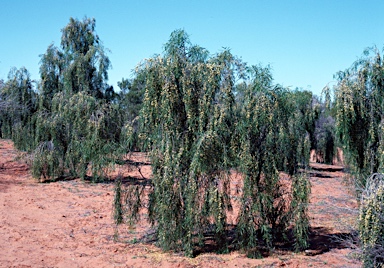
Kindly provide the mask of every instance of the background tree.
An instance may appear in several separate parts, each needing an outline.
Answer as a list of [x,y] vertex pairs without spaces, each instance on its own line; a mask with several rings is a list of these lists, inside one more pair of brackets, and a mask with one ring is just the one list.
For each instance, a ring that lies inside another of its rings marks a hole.
[[[306,129],[311,123],[307,117],[312,115],[311,105],[312,95],[308,92],[292,92],[272,84],[272,77],[269,68],[253,66],[251,70],[251,83],[247,86],[244,97],[238,131],[240,135],[240,170],[244,176],[244,184],[238,226],[238,239],[242,248],[248,249],[251,256],[258,253],[253,250],[259,246],[265,246],[270,249],[276,241],[289,233],[290,223],[295,224],[294,232],[296,243],[296,249],[307,248],[309,222],[307,212],[307,207],[310,187],[307,177],[299,168],[305,169],[307,166],[310,146],[309,135]],[[283,183],[279,171],[286,171],[292,177],[291,190],[287,182]]]
[[85,18],[81,21],[70,17],[70,21],[66,27],[62,29],[61,46],[61,50],[53,45],[49,46],[45,54],[41,55],[41,64],[40,68],[41,80],[41,88],[42,96],[46,98],[52,98],[55,93],[63,91],[70,96],[79,92],[84,92],[99,99],[103,99],[105,91],[110,87],[106,83],[110,66],[110,61],[103,46],[101,41],[95,31],[96,23],[95,19]]
[[335,106],[331,99],[330,94],[328,87],[323,90],[325,97],[325,101],[314,95],[313,101],[316,108],[317,113],[317,117],[315,121],[315,126],[311,145],[311,149],[314,149],[316,153],[316,161],[321,163],[332,164],[335,157],[339,157],[337,151],[338,141],[336,137],[336,132],[335,125],[336,127],[335,116]]
[[351,68],[337,74],[338,84],[334,89],[336,117],[336,132],[343,145],[347,163],[353,176],[357,193],[361,197],[359,221],[359,236],[362,248],[362,258],[364,267],[378,267],[383,265],[384,261],[383,222],[384,217],[383,196],[384,140],[383,124],[384,100],[383,90],[384,86],[384,68],[381,54],[377,48],[369,48],[364,52],[364,56],[353,64]]
[[67,175],[84,178],[89,174],[95,181],[106,176],[106,170],[115,160],[119,151],[120,134],[123,123],[121,109],[115,101],[116,95],[111,87],[106,84],[110,62],[98,36],[95,32],[95,19],[85,18],[81,21],[71,18],[68,25],[62,29],[61,49],[50,44],[45,54],[41,56],[40,72],[41,76],[39,111],[35,114],[36,122],[36,138],[38,145],[34,153],[33,174],[36,178],[53,179],[59,176]]
[[321,162],[328,164],[332,164],[335,154],[336,147],[335,132],[335,119],[331,116],[325,116],[325,114],[321,114],[319,119],[316,122],[315,138],[316,140],[316,153],[319,157]]
[[121,141],[125,146],[127,151],[141,149],[142,140],[141,142],[138,137],[139,121],[139,115],[143,105],[144,94],[145,90],[146,80],[146,75],[145,70],[139,70],[135,76],[132,80],[122,79],[123,80],[117,83],[120,88],[120,92],[118,97],[118,101],[120,109],[124,112],[124,120],[123,137],[126,137]]
[[384,98],[382,92],[384,86],[383,63],[380,53],[376,48],[365,50],[365,56],[354,63],[352,67],[343,72],[337,74],[338,83],[335,89],[336,132],[343,145],[347,162],[356,178],[356,187],[363,190],[368,175],[377,172],[382,172],[384,164],[384,159],[382,156],[384,151],[383,128],[383,116]]
[[123,80],[117,83],[120,89],[119,98],[119,102],[122,108],[125,112],[127,118],[126,121],[132,122],[137,119],[141,110],[143,104],[143,100],[145,91],[145,86],[146,82],[145,80],[146,74],[142,71],[137,73],[134,79],[130,80],[126,79],[121,79]]
[[40,83],[40,110],[45,109],[50,111],[52,99],[55,94],[63,91],[64,89],[63,73],[65,68],[64,55],[58,48],[51,44],[48,48],[45,54],[40,55],[41,59],[40,64],[40,74],[41,78]]
[[95,19],[85,18],[81,21],[71,18],[70,21],[66,27],[62,29],[61,46],[64,53],[65,68],[63,80],[65,91],[71,94],[79,92],[85,92],[97,98],[103,98],[103,94],[106,88],[107,88],[105,82],[108,78],[108,70],[110,66],[110,61],[105,52],[105,50],[98,36],[95,32]]
[[12,138],[17,148],[23,150],[30,150],[34,145],[34,124],[33,115],[36,111],[37,107],[37,95],[28,71],[25,67],[19,68],[21,69],[12,68],[9,73],[7,81],[3,84],[0,92],[3,105],[1,112],[0,120],[1,134],[3,138]]

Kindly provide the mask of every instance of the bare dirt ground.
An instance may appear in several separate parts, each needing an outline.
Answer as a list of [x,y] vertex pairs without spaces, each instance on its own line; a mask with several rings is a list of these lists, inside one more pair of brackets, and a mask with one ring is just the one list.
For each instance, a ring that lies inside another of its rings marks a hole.
[[[170,252],[163,252],[153,244],[135,243],[138,233],[146,228],[144,223],[136,230],[125,226],[119,227],[119,238],[116,242],[116,228],[113,222],[112,208],[113,198],[113,184],[107,183],[94,184],[78,180],[60,181],[52,183],[39,183],[32,178],[27,165],[16,160],[18,154],[9,140],[0,140],[0,267],[170,267],[360,267],[361,263],[352,257],[355,251],[339,240],[348,240],[356,215],[357,203],[343,182],[341,167],[316,164],[312,164],[311,179],[312,189],[310,209],[311,225],[310,250],[300,253],[278,250],[265,259],[250,259],[238,251],[227,254],[203,253],[192,259]],[[150,176],[150,166],[144,166],[141,171],[144,176]],[[140,176],[137,171],[125,170],[132,176]]]

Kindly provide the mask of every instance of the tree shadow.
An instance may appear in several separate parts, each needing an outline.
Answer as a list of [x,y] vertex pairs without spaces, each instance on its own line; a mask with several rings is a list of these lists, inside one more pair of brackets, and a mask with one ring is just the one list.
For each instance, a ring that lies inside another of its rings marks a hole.
[[[317,227],[313,228],[310,228],[309,237],[309,247],[303,251],[305,255],[312,256],[320,255],[330,251],[333,249],[340,249],[355,248],[358,243],[357,235],[352,233],[329,233],[329,229],[322,227]],[[202,254],[213,253],[217,254],[226,253],[230,253],[241,249],[236,238],[237,234],[236,235],[237,225],[227,225],[227,235],[225,239],[225,245],[221,245],[217,243],[214,232],[209,230],[205,232],[202,241],[204,242],[198,246],[197,242],[194,247],[193,257],[196,257]],[[247,254],[248,257],[255,258],[265,258],[277,252],[280,255],[289,255],[295,252],[293,235],[291,233],[288,238],[284,239],[282,237],[275,240],[274,243],[273,249],[269,249],[262,241],[260,232],[259,237],[259,243],[257,247],[243,252]],[[147,233],[137,240],[137,242],[148,244],[156,244],[157,240],[156,233],[153,229],[152,232]]]
[[334,172],[343,171],[344,169],[345,168],[341,166],[337,166],[322,164],[318,164],[318,166],[311,165],[311,169],[316,171],[329,172]]
[[[152,185],[152,180],[148,178],[141,177],[127,176],[121,177],[117,176],[111,177],[105,176],[101,177],[97,177],[86,175],[82,178],[77,176],[67,175],[63,175],[58,177],[49,179],[45,178],[39,180],[40,183],[51,183],[67,181],[72,181],[78,179],[87,182],[91,183],[104,184],[108,184],[115,183],[117,179],[120,179],[123,185],[127,186],[134,185],[138,185],[147,186]],[[143,166],[150,165],[152,164],[148,162],[136,161],[128,159],[129,160],[119,160],[114,163],[120,165],[128,165],[137,168]],[[1,165],[0,170],[1,172]]]
[[314,227],[316,228],[311,228],[309,236],[309,248],[305,251],[307,255],[319,255],[328,252],[333,249],[342,249],[351,248],[357,246],[358,242],[357,235],[354,233],[341,232],[337,233],[329,233],[329,229],[322,227]]
[[334,176],[329,175],[321,173],[315,172],[310,172],[308,173],[310,177],[325,178],[334,178]]
[[[126,176],[118,179],[122,180],[121,181],[122,185],[127,186],[152,186],[152,179],[141,178],[137,177],[130,176]],[[115,182],[115,181],[116,180],[112,181]]]

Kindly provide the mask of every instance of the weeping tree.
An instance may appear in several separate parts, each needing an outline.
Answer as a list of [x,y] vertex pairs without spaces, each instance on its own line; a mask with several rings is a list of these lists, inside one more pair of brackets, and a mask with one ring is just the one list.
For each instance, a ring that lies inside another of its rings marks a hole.
[[34,146],[34,120],[33,116],[37,109],[37,99],[38,97],[27,69],[23,67],[19,69],[12,68],[9,73],[7,81],[2,86],[0,93],[0,97],[2,104],[0,111],[0,132],[2,138],[12,138],[16,147],[21,150],[31,150]]
[[71,18],[69,23],[62,31],[61,48],[50,45],[45,54],[41,55],[41,64],[40,68],[41,80],[39,91],[39,109],[35,115],[36,127],[35,141],[38,145],[34,153],[33,174],[36,178],[51,179],[65,175],[85,178],[88,173],[96,180],[105,176],[107,168],[113,163],[118,151],[122,123],[122,113],[117,104],[113,102],[113,89],[107,85],[108,73],[110,62],[99,38],[95,31],[95,19],[85,18],[81,21]]
[[206,50],[200,47],[191,45],[187,34],[181,30],[173,32],[169,41],[165,46],[164,56],[150,59],[141,66],[147,75],[142,116],[142,134],[148,142],[151,153],[153,176],[152,180],[153,184],[149,202],[149,219],[156,228],[160,246],[165,249],[184,250],[188,256],[193,254],[194,236],[198,238],[198,243],[203,243],[204,232],[212,231],[216,241],[223,251],[226,247],[226,211],[231,208],[229,200],[229,169],[231,164],[229,143],[233,126],[232,118],[234,99],[232,88],[235,81],[236,68],[242,64],[227,50],[211,58]]
[[337,74],[338,83],[334,89],[336,117],[336,131],[343,145],[347,163],[350,167],[353,176],[357,193],[361,197],[359,221],[359,233],[362,249],[362,258],[364,267],[378,267],[384,264],[383,235],[383,192],[384,144],[384,123],[383,119],[384,105],[384,66],[381,52],[376,48],[369,48],[364,52],[364,56],[353,64],[351,68]]
[[[307,128],[313,124],[312,96],[310,92],[292,92],[272,84],[272,78],[269,68],[254,66],[251,71],[252,80],[245,90],[241,113],[242,117],[238,126],[240,135],[240,170],[244,176],[244,182],[240,213],[238,221],[238,239],[241,247],[247,249],[250,256],[257,256],[258,252],[253,250],[259,246],[271,249],[276,241],[288,236],[292,232],[290,228],[292,224],[295,241],[295,248],[299,250],[307,247],[309,222],[307,212],[310,188],[308,180],[304,171],[308,164],[310,140]],[[280,171],[286,171],[292,180],[283,180]]]
[[96,23],[95,19],[85,18],[81,21],[70,17],[70,21],[66,27],[62,29],[61,46],[62,47],[58,48],[52,44],[49,46],[45,54],[41,55],[41,63],[40,67],[41,83],[40,93],[42,98],[41,103],[43,107],[49,109],[50,101],[56,93],[64,92],[68,97],[79,92],[84,92],[98,99],[105,98],[106,91],[110,88],[106,82],[108,79],[108,71],[111,65],[108,57],[100,39],[95,31]]
[[[149,221],[156,227],[159,245],[165,249],[184,250],[187,255],[192,255],[195,243],[203,243],[205,232],[210,231],[222,250],[226,250],[226,212],[230,209],[229,190],[229,170],[231,163],[230,143],[233,126],[232,118],[234,99],[232,88],[241,63],[227,50],[211,58],[204,48],[191,44],[187,34],[181,30],[173,32],[169,41],[165,46],[163,57],[159,56],[148,60],[139,66],[139,72],[145,75],[145,90],[143,107],[141,111],[141,139],[146,141],[150,151],[153,175],[151,192],[149,196]],[[128,207],[130,219],[137,219],[139,210],[132,200],[140,201],[140,191],[133,190],[128,200],[132,205]]]
[[39,136],[42,141],[35,151],[33,164],[32,168],[34,176],[38,178],[51,179],[65,175],[84,178],[88,175],[95,181],[106,177],[108,169],[111,168],[119,151],[118,145],[120,136],[122,122],[121,117],[121,112],[116,105],[105,103],[100,103],[95,97],[91,96],[84,92],[80,92],[73,95],[68,99],[63,92],[55,94],[52,100],[52,109],[49,117],[45,117],[40,114],[36,121],[37,131],[36,135]]
[[[230,194],[230,169],[237,168],[244,174],[244,186],[242,190],[241,211],[238,221],[237,239],[241,248],[252,250],[264,243],[271,248],[280,229],[287,233],[291,222],[295,227],[295,235],[298,249],[306,246],[308,228],[307,207],[309,188],[307,178],[299,172],[308,164],[309,143],[305,124],[297,121],[305,121],[308,102],[304,101],[306,93],[300,92],[290,93],[286,90],[272,87],[270,72],[259,73],[260,68],[254,68],[255,79],[250,83],[246,82],[248,71],[245,64],[226,50],[212,57],[205,49],[191,44],[187,34],[181,30],[173,31],[162,56],[157,56],[146,61],[138,67],[139,71],[146,74],[144,100],[140,118],[141,122],[140,138],[145,142],[150,152],[153,174],[148,203],[144,202],[142,186],[128,186],[124,199],[127,219],[131,223],[139,220],[140,207],[148,207],[149,222],[155,227],[159,246],[166,250],[182,250],[189,256],[193,255],[195,247],[204,245],[204,237],[208,234],[213,237],[220,252],[228,250],[228,212],[232,210],[232,202]],[[293,178],[291,187],[286,196],[280,181],[279,170],[287,170]],[[244,93],[239,85],[243,83],[247,89]],[[241,99],[245,100],[243,104],[235,102]],[[121,203],[115,202],[119,209]],[[118,218],[121,223],[121,214]]]
[[363,189],[365,184],[366,179],[370,174],[378,172],[383,172],[384,162],[383,154],[384,150],[383,127],[384,98],[382,92],[384,85],[384,69],[382,57],[377,48],[372,49],[366,49],[364,57],[354,63],[352,67],[336,75],[338,82],[334,89],[336,117],[336,132],[343,145],[347,162],[356,178],[356,185],[358,189]]
[[118,96],[118,103],[121,110],[124,111],[123,116],[124,125],[123,129],[122,142],[125,146],[126,151],[139,150],[141,149],[142,141],[140,141],[138,137],[139,125],[139,114],[142,108],[143,104],[144,95],[146,82],[146,77],[145,68],[136,73],[136,76],[132,80],[124,79],[117,83],[120,88],[120,92]]

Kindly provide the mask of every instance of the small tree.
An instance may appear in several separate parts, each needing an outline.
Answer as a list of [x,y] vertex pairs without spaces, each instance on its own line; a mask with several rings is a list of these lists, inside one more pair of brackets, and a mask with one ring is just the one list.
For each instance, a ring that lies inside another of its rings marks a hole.
[[98,36],[95,32],[95,20],[86,18],[81,21],[71,18],[68,24],[62,31],[61,49],[50,44],[45,54],[41,56],[40,72],[41,76],[39,111],[35,114],[36,128],[36,141],[37,147],[34,153],[33,170],[34,176],[38,178],[53,179],[57,176],[66,175],[84,178],[89,174],[96,180],[105,177],[107,169],[114,163],[119,151],[120,134],[123,123],[121,109],[114,101],[115,94],[112,87],[106,84],[110,62]]
[[2,137],[13,139],[16,147],[22,150],[31,150],[34,146],[34,125],[33,114],[35,113],[37,106],[37,96],[28,70],[23,67],[19,69],[12,68],[8,75],[8,79],[1,89],[0,97],[3,102],[3,107],[0,116],[0,124]]
[[336,131],[336,132],[343,145],[346,157],[347,164],[352,168],[352,172],[355,174],[357,189],[362,189],[369,174],[382,171],[384,164],[383,151],[384,153],[383,124],[382,116],[383,114],[384,101],[382,90],[384,86],[383,63],[381,55],[377,49],[367,49],[363,58],[355,62],[352,67],[343,72],[339,72],[336,76],[338,80],[338,84],[335,88]]
[[[305,126],[305,116],[310,115],[299,109],[308,106],[310,111],[312,95],[305,99],[306,92],[292,92],[277,86],[273,86],[270,72],[268,68],[253,67],[252,81],[245,92],[238,132],[240,133],[240,169],[244,177],[244,183],[238,227],[238,239],[241,246],[253,254],[258,253],[253,250],[258,246],[265,246],[270,250],[276,240],[288,234],[291,222],[293,223],[297,249],[304,249],[307,245],[309,223],[307,213],[307,208],[309,193],[309,183],[305,174],[301,174],[299,167],[305,169],[308,164],[309,146],[309,138]],[[293,179],[290,190],[287,183],[282,181],[279,172],[286,170]],[[257,238],[261,236],[261,240]]]
[[149,211],[152,224],[156,226],[160,246],[165,249],[183,249],[188,256],[193,254],[194,237],[198,238],[201,244],[205,231],[212,230],[219,248],[226,249],[226,211],[230,208],[229,195],[229,181],[228,170],[230,166],[230,150],[228,146],[233,126],[231,119],[234,97],[232,93],[235,72],[232,67],[239,63],[229,52],[225,51],[210,59],[205,49],[190,44],[188,36],[184,31],[179,30],[172,33],[169,41],[165,46],[165,56],[148,60],[143,67],[146,74],[146,88],[142,113],[143,133],[150,143],[153,173],[153,187],[150,197]]
[[[101,179],[106,176],[106,172],[108,168],[114,161],[119,152],[118,147],[120,136],[122,121],[120,112],[115,105],[105,103],[101,103],[94,97],[82,92],[80,92],[67,99],[64,93],[56,93],[52,101],[52,109],[50,116],[46,117],[44,113],[39,113],[36,120],[37,130],[37,134],[42,141],[42,145],[37,148],[35,152],[35,158],[33,164],[34,175],[38,178],[42,176],[48,179],[52,179],[59,174],[66,174],[71,176],[85,178],[89,170],[94,180]],[[55,167],[59,170],[52,173],[38,174],[42,167],[53,164],[48,162],[51,160],[46,158],[45,151],[40,150],[45,147],[46,141],[51,141],[52,146],[49,147],[52,154],[56,156],[60,164]]]

